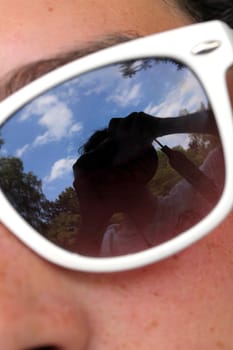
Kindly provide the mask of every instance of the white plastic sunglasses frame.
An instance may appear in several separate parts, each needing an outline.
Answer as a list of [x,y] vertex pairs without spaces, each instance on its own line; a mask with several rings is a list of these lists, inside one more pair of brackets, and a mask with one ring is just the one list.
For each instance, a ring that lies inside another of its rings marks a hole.
[[219,202],[212,212],[194,227],[184,232],[174,239],[148,250],[125,256],[106,258],[99,258],[85,257],[65,250],[55,245],[44,238],[22,219],[0,191],[0,221],[17,237],[40,256],[51,262],[66,268],[83,271],[96,272],[110,272],[127,270],[140,267],[159,261],[176,253],[189,246],[206,235],[218,225],[232,209],[233,203],[233,114],[226,84],[226,73],[229,67],[233,65],[233,31],[224,24],[218,21],[212,21],[206,23],[196,24],[178,29],[141,38],[103,50],[72,62],[43,76],[15,93],[0,104],[0,126],[20,108],[34,98],[49,89],[69,79],[94,69],[126,60],[137,59],[149,57],[169,57],[184,63],[197,75],[207,94],[215,116],[223,146],[226,168],[226,177],[224,190]]

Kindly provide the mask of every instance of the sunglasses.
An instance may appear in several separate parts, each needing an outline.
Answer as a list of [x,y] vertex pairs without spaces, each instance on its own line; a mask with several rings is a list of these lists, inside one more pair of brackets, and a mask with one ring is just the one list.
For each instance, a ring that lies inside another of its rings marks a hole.
[[233,128],[230,86],[227,82],[227,74],[233,63],[233,43],[232,30],[221,22],[214,21],[194,25],[130,41],[74,61],[45,75],[18,91],[0,104],[0,219],[19,239],[40,256],[63,267],[82,271],[97,272],[109,272],[133,269],[158,261],[178,252],[205,236],[221,222],[231,210],[233,199]]

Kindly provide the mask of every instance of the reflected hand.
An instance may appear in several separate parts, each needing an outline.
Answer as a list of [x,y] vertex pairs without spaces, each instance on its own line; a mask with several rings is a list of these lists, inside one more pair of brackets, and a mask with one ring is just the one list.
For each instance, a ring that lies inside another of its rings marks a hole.
[[114,143],[116,147],[116,153],[113,162],[114,165],[118,165],[126,163],[131,160],[136,158],[142,154],[151,145],[153,141],[157,136],[156,131],[160,132],[159,131],[161,120],[160,118],[154,117],[146,114],[142,112],[134,112],[123,118],[112,118],[109,123],[108,127],[109,133],[109,137]]

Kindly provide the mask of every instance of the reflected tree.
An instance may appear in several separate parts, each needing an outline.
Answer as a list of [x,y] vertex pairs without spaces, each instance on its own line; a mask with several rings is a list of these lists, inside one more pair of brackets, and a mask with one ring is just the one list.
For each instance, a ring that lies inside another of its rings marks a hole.
[[80,219],[79,210],[79,204],[76,193],[72,187],[67,187],[64,191],[60,193],[57,199],[52,203],[50,203],[51,211],[51,219],[47,228],[46,237],[53,242],[66,249],[73,250],[75,246],[78,230]]
[[2,146],[4,144],[4,140],[0,137],[0,150]]
[[55,201],[51,201],[47,200],[42,190],[42,183],[33,172],[25,172],[22,161],[16,157],[0,157],[0,185],[1,189],[9,201],[21,216],[36,229],[36,230],[55,243],[65,248],[72,250],[76,239],[80,219],[79,212],[79,205],[76,193],[72,187],[66,188],[58,197]]
[[48,219],[48,203],[42,191],[42,182],[31,172],[25,173],[22,161],[16,157],[2,157],[0,160],[0,185],[3,192],[14,207],[33,227],[41,232],[43,232],[46,226]]
[[143,70],[147,70],[153,67],[153,65],[161,63],[169,64],[169,63],[174,65],[175,67],[176,65],[177,70],[181,70],[185,67],[182,63],[169,58],[144,58],[146,59],[136,60],[131,60],[124,62],[120,65],[120,73],[121,71],[123,77],[125,77],[132,78],[134,75]]
[[156,173],[152,180],[150,182],[150,188],[152,192],[155,196],[163,196],[167,195],[176,183],[180,180],[181,180],[181,176],[170,166],[169,161],[167,157],[161,150],[157,151],[159,161],[158,163],[159,165]]
[[187,151],[186,152],[188,157],[191,158],[196,165],[199,166],[203,163],[204,160],[207,156],[210,151],[219,146],[219,139],[217,136],[204,134],[191,134],[189,138],[190,138]]
[[[181,146],[175,146],[172,150],[181,152],[194,164],[198,167],[202,164],[207,157],[211,150],[212,150],[219,146],[219,140],[217,136],[204,134],[190,134],[189,139],[188,147],[184,148]],[[178,181],[182,180],[182,177],[178,174],[176,170],[172,168],[166,155],[161,151],[157,150],[159,161],[159,166],[157,171],[150,183],[150,187],[152,192],[155,196],[162,196],[167,195],[174,186]]]

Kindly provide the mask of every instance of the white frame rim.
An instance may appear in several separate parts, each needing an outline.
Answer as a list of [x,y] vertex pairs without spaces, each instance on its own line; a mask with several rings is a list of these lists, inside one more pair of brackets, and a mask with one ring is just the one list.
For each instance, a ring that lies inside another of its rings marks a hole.
[[[233,205],[233,163],[231,151],[233,147],[233,136],[232,109],[228,96],[225,79],[226,70],[233,64],[233,38],[232,31],[224,24],[218,21],[201,23],[135,40],[107,49],[70,63],[40,78],[23,88],[1,103],[0,108],[0,126],[19,108],[48,89],[61,83],[77,75],[99,67],[129,59],[134,59],[153,56],[166,56],[181,61],[190,67],[199,78],[208,94],[210,102],[216,114],[216,118],[222,140],[224,155],[226,163],[226,181],[224,191],[220,201],[210,214],[197,225],[170,241],[144,251],[124,256],[108,258],[95,258],[85,257],[63,250],[41,236],[24,221],[15,211],[0,190],[0,207],[5,209],[0,212],[0,220],[22,241],[36,253],[51,262],[64,267],[76,270],[92,272],[110,272],[127,270],[144,266],[163,259],[180,251],[194,243],[203,237],[216,227],[230,211]],[[222,44],[217,50],[205,55],[194,55],[191,50],[199,43],[218,39]],[[212,71],[216,71],[215,78],[218,82],[217,88],[213,83]],[[209,68],[209,58],[211,54],[212,72]],[[224,115],[224,122],[221,122],[221,115]],[[221,97],[221,107],[217,101]],[[174,42],[177,47],[174,49]]]

